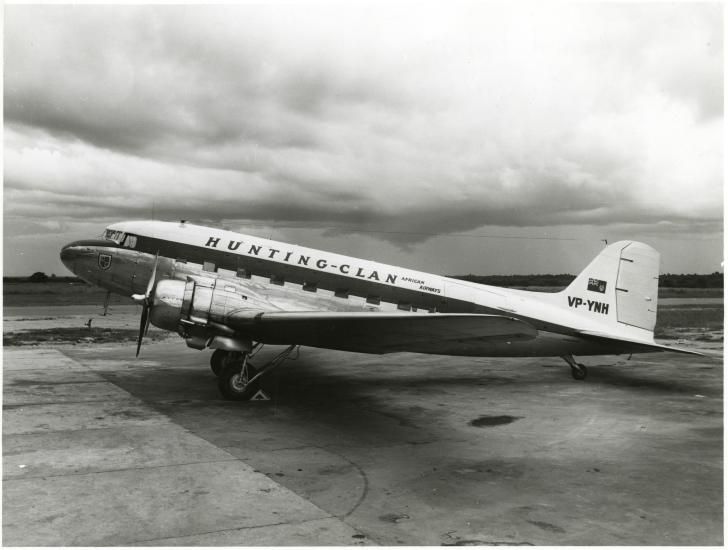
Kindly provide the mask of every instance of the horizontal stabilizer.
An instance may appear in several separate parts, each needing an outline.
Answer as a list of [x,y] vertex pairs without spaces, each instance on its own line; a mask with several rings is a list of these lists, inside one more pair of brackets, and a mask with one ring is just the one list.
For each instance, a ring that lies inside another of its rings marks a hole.
[[705,356],[704,353],[671,346],[658,344],[654,342],[647,342],[634,339],[627,339],[605,333],[593,331],[583,331],[579,334],[586,337],[592,337],[602,341],[607,340],[613,343],[627,344],[629,347],[634,346],[634,352],[641,352],[652,351],[659,352],[671,352],[701,356]]
[[450,354],[468,349],[476,349],[494,344],[534,339],[538,333],[532,325],[510,317],[495,315],[387,312],[260,312],[254,315],[232,315],[226,323],[256,341],[272,344],[293,344],[367,353],[411,352],[437,354]]

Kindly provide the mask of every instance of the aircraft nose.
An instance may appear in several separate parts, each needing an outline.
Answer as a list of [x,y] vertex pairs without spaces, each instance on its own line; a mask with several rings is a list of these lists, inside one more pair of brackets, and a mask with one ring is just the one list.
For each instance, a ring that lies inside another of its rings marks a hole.
[[81,240],[72,242],[62,247],[60,254],[60,258],[63,263],[68,269],[77,274],[77,268],[79,268],[95,255],[99,246],[104,246],[108,243],[92,240]]
[[110,241],[94,239],[88,240],[73,241],[61,248],[60,254],[60,258],[64,265],[72,272],[78,276],[86,280],[90,277],[95,277],[102,273],[107,273],[110,266],[113,249],[120,248],[114,242]]
[[74,272],[73,268],[75,261],[81,254],[81,248],[74,243],[70,243],[62,247],[60,254],[60,258],[63,264],[70,270]]

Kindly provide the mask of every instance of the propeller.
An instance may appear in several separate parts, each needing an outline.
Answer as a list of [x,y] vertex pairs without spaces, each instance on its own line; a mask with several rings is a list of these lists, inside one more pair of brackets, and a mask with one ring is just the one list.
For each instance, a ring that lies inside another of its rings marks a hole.
[[152,304],[152,292],[154,287],[159,257],[159,253],[157,253],[153,267],[152,273],[146,289],[145,294],[136,294],[132,295],[132,299],[136,302],[142,305],[142,310],[139,333],[137,342],[136,357],[139,356],[142,341],[148,330],[150,319],[150,312]]

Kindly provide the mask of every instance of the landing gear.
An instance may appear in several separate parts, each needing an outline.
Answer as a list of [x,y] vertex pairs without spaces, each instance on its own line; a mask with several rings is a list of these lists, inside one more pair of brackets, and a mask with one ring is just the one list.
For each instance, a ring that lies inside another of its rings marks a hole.
[[257,393],[260,388],[260,383],[257,369],[247,361],[247,354],[237,354],[242,356],[242,359],[230,361],[226,361],[220,372],[218,379],[218,386],[223,396],[228,400],[245,401],[249,400]]
[[[217,355],[223,357],[218,377],[218,386],[224,398],[239,401],[247,401],[256,395],[260,389],[263,375],[268,373],[288,359],[297,346],[291,345],[269,362],[259,368],[254,367],[248,360],[251,354],[238,352],[225,352],[225,355]],[[211,364],[214,362],[211,357]],[[212,354],[215,357],[216,352]]]
[[217,349],[213,353],[210,359],[210,366],[213,373],[217,376],[219,376],[223,368],[229,353],[228,351]]
[[560,356],[568,363],[571,368],[571,372],[572,376],[575,380],[584,380],[586,377],[588,372],[586,366],[580,363],[577,363],[572,354]]
[[583,364],[579,363],[577,368],[572,367],[571,371],[572,377],[576,380],[584,380],[587,375],[587,368]]
[[[229,351],[221,349],[216,349],[212,354],[210,358],[210,366],[213,373],[217,376],[219,376],[225,366],[229,363],[240,361],[242,356],[245,352]],[[255,344],[247,355],[248,359],[253,357],[262,346],[262,344]]]

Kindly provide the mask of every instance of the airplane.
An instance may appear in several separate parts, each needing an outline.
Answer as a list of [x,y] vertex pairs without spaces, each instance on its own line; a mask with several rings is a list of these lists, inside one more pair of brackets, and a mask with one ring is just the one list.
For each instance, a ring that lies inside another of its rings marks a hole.
[[[702,354],[654,342],[658,292],[659,252],[637,241],[618,241],[607,247],[561,292],[535,292],[484,285],[191,223],[172,221],[127,221],[108,225],[101,238],[71,242],[62,248],[60,258],[67,268],[85,281],[133,298],[142,308],[136,356],[150,324],[179,334],[192,349],[211,349],[210,367],[218,378],[219,389],[226,399],[243,401],[253,398],[261,387],[262,377],[284,362],[300,346],[378,354],[401,352],[463,356],[518,357],[563,357],[575,380],[585,380],[588,369],[573,356],[643,353],[661,351]],[[265,344],[288,346],[273,359],[257,368],[249,360]]]

